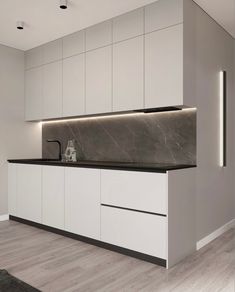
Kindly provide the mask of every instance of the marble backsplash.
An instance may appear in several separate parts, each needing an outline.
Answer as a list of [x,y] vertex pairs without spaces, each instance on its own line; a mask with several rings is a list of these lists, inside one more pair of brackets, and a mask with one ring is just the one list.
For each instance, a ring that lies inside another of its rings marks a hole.
[[76,145],[78,152],[78,156],[80,160],[130,162],[165,163],[190,164],[196,164],[196,109],[187,109],[181,111],[118,116],[91,118],[51,123],[43,123],[42,128],[42,158],[56,158],[58,151],[57,145],[53,143],[47,143],[46,139],[58,139],[62,142],[63,153],[67,145],[67,141],[73,139],[76,141]]

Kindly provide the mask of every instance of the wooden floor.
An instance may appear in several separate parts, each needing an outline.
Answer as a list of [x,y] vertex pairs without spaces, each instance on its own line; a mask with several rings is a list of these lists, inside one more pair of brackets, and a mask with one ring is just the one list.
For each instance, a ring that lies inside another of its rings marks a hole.
[[234,262],[235,252],[234,230],[230,230],[207,246],[186,259],[176,266],[169,270],[159,267],[155,265],[112,252],[32,227],[11,221],[0,222],[0,269],[6,269],[12,274],[42,291],[58,292],[77,291],[82,292],[99,291],[104,292],[115,291],[136,292],[140,291],[147,292],[151,291],[198,292],[202,291],[209,292],[235,292],[234,282],[235,276]]

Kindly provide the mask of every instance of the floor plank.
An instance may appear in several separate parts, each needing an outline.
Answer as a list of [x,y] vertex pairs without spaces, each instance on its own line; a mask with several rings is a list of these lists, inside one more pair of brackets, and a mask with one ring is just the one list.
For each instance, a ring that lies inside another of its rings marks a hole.
[[44,292],[120,292],[188,292],[235,292],[235,252],[234,229],[230,230],[214,241],[189,257],[174,267],[168,270],[158,266],[84,243],[19,223],[11,221],[0,222],[0,269],[6,269],[15,276]]

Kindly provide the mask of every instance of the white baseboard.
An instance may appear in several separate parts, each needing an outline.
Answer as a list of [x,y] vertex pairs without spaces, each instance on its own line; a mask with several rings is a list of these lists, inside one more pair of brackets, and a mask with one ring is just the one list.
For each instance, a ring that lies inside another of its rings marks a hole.
[[235,219],[232,220],[216,230],[210,234],[199,241],[197,243],[197,250],[201,249],[203,247],[221,235],[225,232],[229,230],[230,229],[235,226]]
[[9,220],[9,215],[7,214],[3,215],[0,215],[0,223],[1,221],[5,221]]

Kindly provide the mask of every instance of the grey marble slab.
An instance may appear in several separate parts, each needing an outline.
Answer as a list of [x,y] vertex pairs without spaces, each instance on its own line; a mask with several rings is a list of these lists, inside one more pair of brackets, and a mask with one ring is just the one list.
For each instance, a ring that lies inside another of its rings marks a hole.
[[67,141],[71,139],[75,139],[79,160],[98,161],[135,162],[154,163],[196,164],[196,109],[191,109],[182,111],[155,113],[117,116],[87,119],[82,119],[74,121],[70,121],[53,123],[46,123],[42,125],[42,158],[55,158],[58,152],[56,144],[46,142],[47,139],[59,139],[62,143],[63,152],[67,145]]

